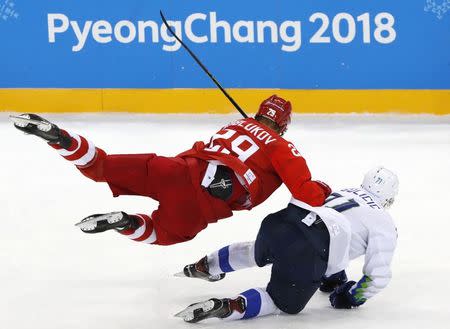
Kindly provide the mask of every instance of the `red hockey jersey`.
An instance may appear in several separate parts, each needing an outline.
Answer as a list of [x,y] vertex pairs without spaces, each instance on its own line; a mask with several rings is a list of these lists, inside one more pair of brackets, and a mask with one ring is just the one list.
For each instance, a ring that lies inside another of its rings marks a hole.
[[232,169],[242,181],[250,195],[250,204],[245,208],[249,209],[263,202],[283,183],[287,186],[294,198],[301,200],[313,206],[320,206],[325,202],[326,192],[321,184],[311,180],[311,175],[305,160],[293,144],[284,139],[268,127],[251,118],[239,120],[226,126],[212,136],[209,143],[196,142],[192,149],[182,153],[178,156],[199,158],[208,161],[215,160]]

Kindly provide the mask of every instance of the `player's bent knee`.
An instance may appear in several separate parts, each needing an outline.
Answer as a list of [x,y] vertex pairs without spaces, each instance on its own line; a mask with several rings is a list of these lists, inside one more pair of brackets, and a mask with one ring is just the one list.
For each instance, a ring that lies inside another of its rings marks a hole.
[[303,303],[301,304],[297,304],[287,305],[284,307],[279,309],[282,309],[280,310],[288,314],[297,314],[301,312],[304,308],[307,305]]
[[302,285],[298,284],[283,282],[275,282],[271,281],[267,287],[267,291],[277,307],[282,311],[289,314],[297,314],[301,312],[304,308],[312,296],[315,290],[304,287]]
[[282,311],[285,313],[290,314],[297,314],[301,312],[304,308],[306,305],[308,301],[297,300],[291,299],[287,300],[283,298],[274,298],[272,297],[276,306]]

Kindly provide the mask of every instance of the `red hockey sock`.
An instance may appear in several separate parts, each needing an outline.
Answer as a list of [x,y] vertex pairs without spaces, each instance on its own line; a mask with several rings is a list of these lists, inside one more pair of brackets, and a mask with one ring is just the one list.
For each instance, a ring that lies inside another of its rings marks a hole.
[[135,215],[130,215],[136,218],[138,222],[138,227],[134,229],[118,230],[119,233],[135,241],[150,244],[154,243],[156,240],[156,233],[154,229],[153,222],[150,216],[143,214],[137,214]]
[[56,149],[61,156],[76,166],[81,172],[85,176],[97,182],[104,182],[105,178],[103,174],[103,165],[107,155],[102,149],[98,148],[91,142],[87,140],[82,136],[65,131],[61,129],[61,132],[65,135],[71,137],[71,143],[69,147],[65,149],[57,144],[48,143],[52,148]]
[[71,144],[69,148],[65,149],[58,145],[49,143],[49,145],[58,151],[61,156],[75,165],[79,167],[83,167],[88,165],[95,158],[96,154],[96,148],[94,144],[83,137],[76,134],[66,132],[65,130],[61,130],[63,134],[71,137]]

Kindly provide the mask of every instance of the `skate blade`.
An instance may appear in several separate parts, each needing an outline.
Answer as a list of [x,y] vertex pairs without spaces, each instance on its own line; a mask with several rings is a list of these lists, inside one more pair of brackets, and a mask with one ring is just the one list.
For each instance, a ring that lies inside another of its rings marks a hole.
[[186,276],[184,272],[185,271],[181,271],[173,274],[174,277],[180,277],[185,278],[200,279],[209,282],[216,282],[221,280],[222,279],[223,279],[220,274],[218,275],[212,275],[208,277],[196,277]]
[[200,310],[204,313],[211,311],[214,307],[214,301],[210,300],[207,301],[193,304],[189,306],[183,310],[175,314],[174,317],[178,317],[183,318],[184,321],[188,322],[194,320],[195,316],[195,314],[194,316],[195,311]]
[[9,117],[12,122],[16,125],[23,128],[30,124],[36,125],[39,130],[44,131],[49,131],[52,127],[50,123],[43,122],[38,120],[31,119],[23,116],[18,116],[10,115]]
[[122,212],[113,212],[115,213],[110,213],[98,216],[94,216],[88,217],[77,223],[74,225],[85,231],[89,231],[93,230],[97,227],[97,223],[101,221],[106,221],[110,224],[116,223],[117,222],[123,219],[123,215]]
[[84,220],[80,222],[75,224],[75,225],[83,231],[90,231],[94,230],[97,226],[97,221],[95,218],[91,218],[93,219]]

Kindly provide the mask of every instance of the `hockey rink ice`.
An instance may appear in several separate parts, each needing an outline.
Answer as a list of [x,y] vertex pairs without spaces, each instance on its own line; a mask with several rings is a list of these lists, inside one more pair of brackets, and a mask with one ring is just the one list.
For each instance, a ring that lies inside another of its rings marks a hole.
[[[400,181],[399,195],[390,212],[398,226],[399,238],[393,265],[393,279],[386,289],[357,310],[332,310],[326,294],[318,292],[299,315],[281,315],[231,322],[214,319],[195,325],[185,323],[172,315],[190,304],[213,297],[231,297],[252,287],[265,287],[270,275],[270,268],[256,268],[230,274],[223,280],[214,284],[200,280],[173,277],[174,273],[212,251],[233,242],[253,240],[265,215],[285,207],[290,199],[287,189],[282,187],[263,204],[249,212],[236,212],[234,217],[209,226],[192,241],[168,247],[146,245],[128,240],[114,232],[92,235],[83,234],[74,224],[88,215],[118,210],[151,213],[157,203],[144,197],[125,197],[113,198],[106,184],[89,181],[52,149],[36,137],[26,136],[14,128],[7,118],[8,113],[0,113],[0,141],[1,147],[0,194],[1,215],[0,248],[0,329],[89,329],[228,328],[344,329],[407,328],[450,328],[450,266],[449,245],[450,217],[448,206],[450,199],[450,116],[296,115],[285,137],[294,143],[306,159],[314,178],[323,180],[335,189],[359,186],[365,172],[379,163],[398,173]],[[110,153],[155,153],[172,156],[191,147],[195,140],[206,140],[222,126],[231,121],[239,119],[239,115],[138,115],[112,114],[52,115],[44,116],[66,129],[83,135]],[[361,259],[352,263],[347,273],[350,279],[358,281],[361,275]]]

